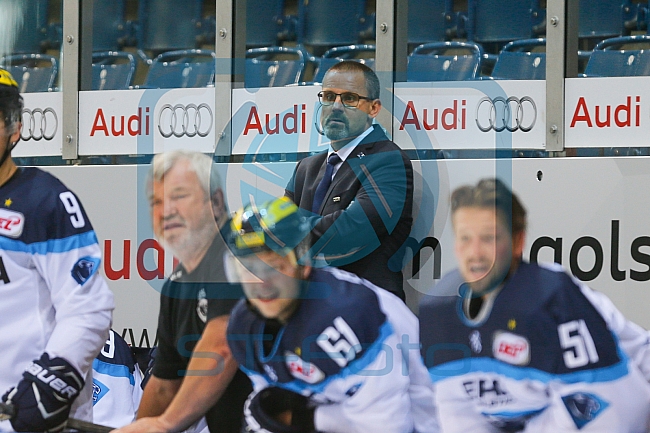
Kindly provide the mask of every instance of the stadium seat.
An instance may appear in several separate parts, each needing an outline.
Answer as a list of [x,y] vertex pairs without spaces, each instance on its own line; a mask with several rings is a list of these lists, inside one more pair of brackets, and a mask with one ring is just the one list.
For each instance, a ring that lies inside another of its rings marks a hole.
[[[590,77],[611,77],[634,76],[646,76],[650,75],[650,44],[650,36],[646,35],[631,36],[619,37],[607,39],[599,43],[594,49],[590,57],[583,76]],[[636,45],[638,49],[628,49]]]
[[124,52],[107,51],[105,52],[93,53],[92,58],[92,90],[113,90],[128,89],[131,84],[136,65],[135,59],[132,54]]
[[23,0],[23,19],[22,26],[15,38],[12,54],[27,54],[44,52],[49,44],[48,39],[48,32],[49,0]]
[[146,53],[150,52],[157,54],[163,52],[197,48],[197,41],[201,39],[201,33],[203,25],[202,14],[203,0],[170,1],[166,0],[140,0],[138,11],[138,25],[136,26],[137,44],[140,56],[148,63],[152,61]]
[[216,55],[213,51],[193,49],[191,50],[180,50],[162,53],[153,60],[144,83],[140,88],[183,88],[206,87],[214,83]]
[[361,33],[367,19],[365,15],[365,8],[366,0],[311,0],[307,1],[299,1],[297,39],[300,46],[309,46],[316,56],[331,47],[354,44],[361,42]]
[[24,93],[52,91],[56,80],[58,69],[57,60],[52,55],[40,54],[21,54],[6,56],[0,59],[0,64],[9,71],[18,83],[20,91]]
[[[497,79],[530,80],[541,80],[545,79],[546,67],[546,55],[545,50],[546,44],[546,40],[542,38],[535,39],[519,40],[511,42],[506,45],[498,56],[492,74],[492,78]],[[544,52],[531,51],[539,47],[544,48]]]
[[93,51],[116,51],[121,49],[125,44],[128,36],[127,25],[125,18],[125,0],[113,0],[109,1],[103,0],[94,0],[93,5]]
[[624,21],[624,10],[626,6],[630,9],[631,5],[630,0],[579,0],[579,38],[599,40],[623,35],[625,30]]
[[448,38],[447,31],[451,25],[453,13],[453,0],[409,0],[408,5],[408,30],[407,41],[409,45],[419,45],[430,42],[440,42],[444,41]]
[[299,83],[304,72],[305,64],[304,54],[301,49],[286,47],[267,47],[263,48],[256,48],[247,50],[246,55],[245,88],[274,87],[279,87],[287,85]]
[[332,48],[325,52],[322,57],[316,59],[317,67],[314,74],[313,82],[317,83],[321,83],[324,76],[328,69],[335,64],[345,60],[354,60],[365,64],[374,69],[375,45],[360,44],[358,45],[351,45]]
[[484,44],[494,43],[502,46],[508,42],[519,39],[527,39],[532,37],[534,20],[538,15],[537,13],[540,9],[539,0],[468,0],[468,17],[467,32],[468,40]]
[[250,48],[276,46],[288,31],[288,23],[289,19],[284,16],[284,6],[285,0],[247,0],[246,29],[246,46]]
[[419,45],[408,58],[407,81],[454,81],[471,80],[478,76],[481,59],[481,48],[477,44],[465,42],[435,42]]

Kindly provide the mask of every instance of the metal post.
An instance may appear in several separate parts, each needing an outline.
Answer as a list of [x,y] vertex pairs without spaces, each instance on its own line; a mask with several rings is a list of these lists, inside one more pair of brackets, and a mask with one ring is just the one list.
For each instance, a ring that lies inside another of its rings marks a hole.
[[408,4],[408,0],[378,0],[376,4],[376,54],[375,67],[383,94],[382,101],[383,107],[377,119],[392,135],[393,99],[395,75],[399,76],[406,71],[406,19]]
[[546,72],[546,151],[559,152],[564,151],[565,135],[565,77],[577,77],[578,15],[578,0],[547,0],[547,40],[546,53],[547,57]]
[[243,83],[243,72],[237,65],[239,59],[243,59],[245,52],[245,24],[246,0],[216,0],[216,37],[215,46],[216,58],[215,95],[215,129],[218,133],[215,146],[215,155],[231,155],[232,143],[231,122],[233,81]]
[[79,33],[81,16],[80,11],[81,0],[63,0],[63,29],[62,52],[62,67],[60,71],[62,92],[62,135],[63,139],[62,148],[62,159],[78,159],[78,135],[79,99],[78,95],[79,87],[79,57],[80,37]]

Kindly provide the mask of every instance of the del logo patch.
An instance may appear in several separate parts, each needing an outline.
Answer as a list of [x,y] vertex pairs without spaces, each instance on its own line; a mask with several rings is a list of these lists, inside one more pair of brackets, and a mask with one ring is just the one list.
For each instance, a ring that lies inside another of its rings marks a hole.
[[325,377],[324,373],[314,364],[305,361],[293,352],[285,351],[285,357],[287,366],[292,375],[296,378],[310,384],[315,384],[321,382]]
[[510,364],[517,365],[527,365],[530,361],[530,345],[528,341],[525,337],[508,332],[502,331],[498,331],[494,333],[493,346],[493,356],[497,359]]
[[18,238],[22,233],[24,226],[25,219],[23,214],[19,212],[12,211],[5,209],[0,209],[0,235],[2,235],[14,238]]

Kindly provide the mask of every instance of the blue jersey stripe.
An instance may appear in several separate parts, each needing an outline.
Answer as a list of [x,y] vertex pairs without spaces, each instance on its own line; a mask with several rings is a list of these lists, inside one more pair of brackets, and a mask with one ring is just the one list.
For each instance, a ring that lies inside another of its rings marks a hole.
[[96,359],[93,362],[93,369],[99,373],[114,377],[124,377],[129,378],[130,385],[135,385],[135,380],[133,375],[130,371],[128,366],[115,364],[112,364]]
[[95,232],[92,230],[87,232],[60,239],[51,239],[46,241],[27,244],[23,242],[4,237],[0,237],[0,250],[22,252],[32,254],[62,253],[89,246],[98,243]]
[[384,343],[388,337],[394,333],[392,325],[387,321],[380,328],[378,338],[367,349],[362,357],[354,361],[344,368],[338,373],[329,377],[317,384],[309,384],[303,381],[297,379],[286,383],[280,383],[272,381],[267,375],[240,366],[241,370],[246,374],[251,377],[255,376],[262,377],[266,382],[289,390],[301,394],[306,391],[314,393],[322,393],[329,383],[338,379],[343,379],[351,375],[368,376],[376,375],[378,373],[373,371],[363,372],[380,354],[385,348]]
[[446,363],[429,369],[429,373],[433,382],[438,382],[445,379],[475,372],[494,373],[516,380],[534,380],[546,383],[557,380],[567,383],[577,383],[584,382],[589,383],[606,382],[620,379],[628,374],[627,358],[623,357],[619,362],[610,366],[591,370],[585,370],[563,374],[554,374],[528,367],[513,366],[491,358],[467,358]]

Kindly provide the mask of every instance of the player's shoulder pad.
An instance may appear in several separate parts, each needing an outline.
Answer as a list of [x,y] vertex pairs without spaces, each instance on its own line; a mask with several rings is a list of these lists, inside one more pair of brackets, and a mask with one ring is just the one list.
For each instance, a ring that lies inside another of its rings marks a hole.
[[381,307],[379,297],[375,290],[381,290],[355,275],[336,268],[325,268],[321,269],[312,269],[309,286],[299,312],[305,328],[306,335],[318,335],[328,328],[337,324],[342,319],[356,335],[362,346],[371,344],[377,341],[383,331],[383,327],[388,325],[387,317]]

